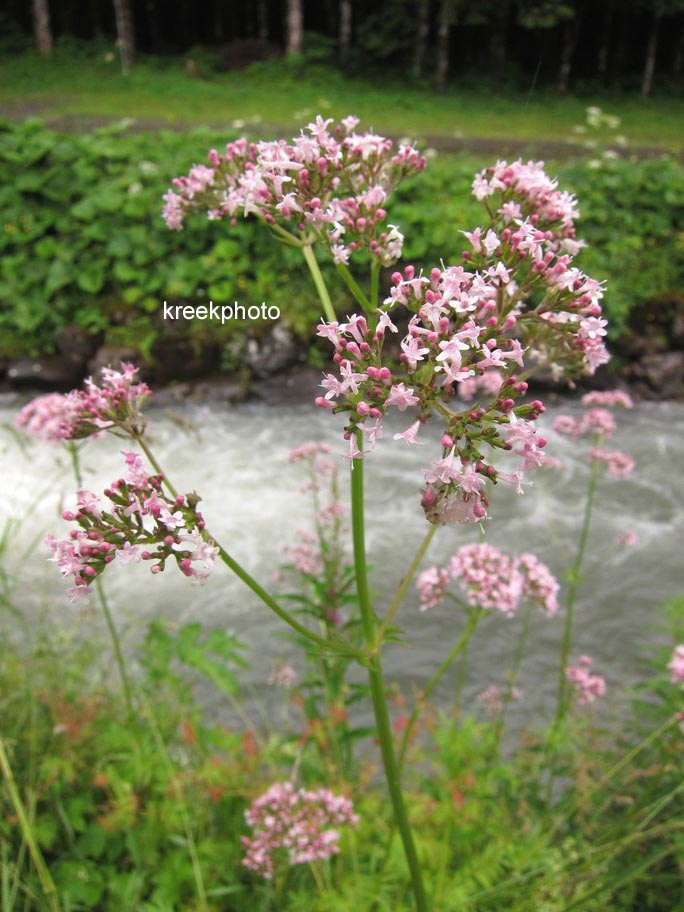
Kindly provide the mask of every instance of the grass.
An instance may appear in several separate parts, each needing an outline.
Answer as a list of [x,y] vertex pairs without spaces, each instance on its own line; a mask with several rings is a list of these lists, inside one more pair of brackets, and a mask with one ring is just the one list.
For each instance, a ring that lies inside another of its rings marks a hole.
[[407,85],[394,78],[379,82],[348,77],[338,71],[317,66],[302,70],[282,62],[257,64],[246,71],[222,74],[210,73],[191,78],[185,73],[185,58],[149,59],[139,64],[128,78],[121,75],[116,59],[105,60],[105,53],[76,57],[59,52],[49,61],[31,52],[0,59],[0,113],[19,118],[36,114],[51,121],[75,116],[79,118],[134,118],[166,126],[208,124],[221,125],[237,121],[262,121],[268,125],[295,126],[317,112],[336,117],[354,112],[375,129],[395,135],[452,137],[466,139],[571,140],[573,125],[584,122],[586,106],[598,105],[621,119],[620,131],[628,136],[632,145],[656,145],[672,150],[681,149],[684,132],[684,110],[679,99],[659,97],[645,101],[633,96],[591,94],[562,98],[544,89],[495,95],[484,86],[477,89],[457,88],[440,97],[426,87]]

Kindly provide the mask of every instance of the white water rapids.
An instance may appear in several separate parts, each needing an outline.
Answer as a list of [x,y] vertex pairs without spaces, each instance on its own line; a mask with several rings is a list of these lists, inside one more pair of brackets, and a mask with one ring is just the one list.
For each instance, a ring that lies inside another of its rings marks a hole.
[[[684,592],[684,404],[640,403],[631,411],[616,410],[618,430],[608,447],[630,450],[638,465],[629,479],[604,478],[599,484],[582,585],[579,589],[572,656],[589,653],[608,684],[608,698],[615,698],[623,687],[652,673],[639,663],[647,643],[668,642],[656,629],[662,602]],[[175,413],[197,430],[182,429],[166,412],[149,410],[149,434],[157,458],[179,490],[200,492],[208,528],[232,555],[275,594],[272,576],[280,560],[280,550],[310,518],[309,501],[297,490],[304,479],[302,466],[286,464],[288,449],[307,440],[325,440],[339,453],[345,452],[338,419],[309,405],[272,407],[251,404],[235,407],[183,405]],[[7,428],[0,428],[0,532],[11,522],[3,569],[14,578],[15,606],[32,627],[43,618],[57,637],[90,631],[105,639],[99,615],[86,616],[64,596],[63,584],[42,543],[46,533],[65,536],[69,525],[60,518],[62,505],[75,488],[68,459],[62,449],[32,442],[23,445]],[[182,623],[192,620],[229,629],[248,645],[250,666],[244,678],[266,702],[273,693],[267,682],[274,658],[303,666],[293,646],[279,635],[283,624],[220,564],[204,586],[195,586],[172,568],[155,578],[145,565],[111,566],[103,579],[128,651],[134,654],[149,620],[161,614]],[[550,408],[541,425],[548,433],[548,452],[564,461],[563,471],[543,470],[521,497],[503,483],[493,491],[486,540],[513,554],[531,550],[559,576],[574,560],[588,482],[587,445],[547,431],[559,411],[577,413],[580,407],[572,403]],[[422,432],[428,445],[412,448],[390,436],[411,422],[402,415],[366,462],[368,500],[367,540],[376,606],[382,613],[426,530],[418,495],[423,466],[438,458],[437,433]],[[393,646],[388,650],[387,673],[408,693],[430,677],[465,622],[454,606],[446,604],[420,614],[415,589],[411,588],[396,620],[411,647]],[[535,613],[519,682],[525,698],[515,711],[531,721],[555,699],[563,610],[553,620]],[[476,632],[471,648],[465,700],[492,683],[505,683],[520,627],[520,618],[489,617]],[[123,472],[119,451],[129,445],[110,436],[89,442],[81,454],[85,487],[98,492]],[[478,527],[454,526],[440,529],[422,566],[446,561],[456,547],[478,539]],[[17,399],[0,405],[0,424],[10,425],[21,402]],[[615,544],[615,537],[626,529],[638,533],[640,543],[631,549]],[[448,675],[436,697],[447,702],[455,683]],[[17,624],[6,615],[2,627],[15,637]],[[343,477],[348,463],[340,462]]]

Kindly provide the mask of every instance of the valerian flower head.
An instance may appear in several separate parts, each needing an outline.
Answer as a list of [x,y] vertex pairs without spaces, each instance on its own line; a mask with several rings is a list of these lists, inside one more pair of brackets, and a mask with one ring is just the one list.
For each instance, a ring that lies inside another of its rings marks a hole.
[[573,685],[579,704],[584,705],[592,704],[599,697],[604,697],[606,690],[606,682],[604,676],[593,674],[589,670],[593,660],[588,656],[584,655],[579,657],[577,665],[569,665],[566,671],[567,680]]
[[137,381],[138,368],[123,362],[118,370],[107,367],[102,369],[102,380],[99,386],[91,378],[85,381],[84,389],[62,394],[54,393],[34,399],[19,412],[15,420],[16,426],[44,442],[56,443],[93,436],[104,430],[116,428],[132,430],[141,423],[141,408],[151,392],[147,385]]
[[582,398],[582,405],[592,406],[578,416],[562,414],[556,417],[552,426],[557,433],[577,438],[589,434],[593,435],[595,445],[589,451],[589,462],[605,465],[609,475],[625,478],[634,470],[635,462],[631,454],[618,450],[609,450],[601,444],[611,437],[617,428],[612,414],[606,409],[617,407],[631,408],[633,404],[630,396],[619,390],[586,393]]
[[78,490],[76,510],[65,511],[63,518],[77,525],[66,539],[59,540],[50,535],[46,540],[59,570],[64,578],[73,577],[74,586],[67,591],[72,599],[88,594],[90,584],[115,560],[124,565],[131,562],[150,561],[153,574],[163,571],[168,561],[174,562],[184,575],[203,583],[215,563],[219,548],[204,534],[204,520],[196,508],[197,495],[179,495],[171,500],[162,490],[162,476],[148,473],[141,456],[133,452],[124,452],[126,467],[124,475],[104,490],[105,502],[91,491]]
[[348,798],[336,795],[328,789],[309,790],[301,788],[296,790],[290,782],[275,784],[263,795],[254,801],[245,815],[246,821],[253,831],[253,837],[242,837],[242,843],[245,850],[244,865],[267,880],[272,879],[279,854],[290,865],[304,864],[329,858],[339,852],[339,827],[347,825],[356,827],[360,820]]
[[[527,390],[527,383],[518,376],[543,361],[568,378],[594,370],[608,358],[603,341],[606,320],[601,319],[602,286],[571,265],[582,244],[575,236],[576,201],[545,174],[541,163],[499,163],[476,178],[475,194],[486,202],[491,220],[489,229],[466,233],[472,249],[464,253],[465,265],[436,266],[426,275],[409,266],[393,274],[390,292],[377,312],[319,324],[318,335],[331,341],[336,371],[325,373],[317,405],[350,416],[344,433],[349,443],[348,459],[360,458],[371,452],[383,432],[383,417],[391,410],[415,410],[405,431],[393,436],[410,444],[420,443],[420,428],[433,417],[444,424],[441,457],[427,465],[421,504],[430,523],[478,522],[486,517],[489,504],[486,483],[507,482],[521,492],[525,474],[545,463],[545,439],[537,433],[535,421],[545,408],[538,400],[521,405],[516,402]],[[408,313],[407,333],[401,337],[399,366],[383,354],[387,333],[399,333],[398,323]],[[519,459],[511,472],[498,471],[493,462],[497,450],[510,451]],[[613,420],[603,408],[592,411],[592,421],[607,433]],[[458,411],[452,407],[456,394],[463,399],[479,396],[472,407]]]
[[496,547],[485,543],[463,545],[451,557],[445,568],[430,567],[418,576],[417,585],[421,599],[420,611],[424,611],[444,601],[448,594],[450,583],[458,583],[468,605],[487,611],[496,610],[508,615],[516,613],[521,603],[526,601],[536,605],[548,616],[554,615],[558,609],[557,594],[559,590],[559,584],[546,565],[537,559],[535,555],[526,553],[514,558],[506,554]]
[[684,684],[684,644],[679,644],[675,646],[671,660],[667,667],[671,674],[671,679],[672,683],[680,683]]
[[310,235],[324,240],[336,263],[346,264],[355,250],[366,249],[384,265],[393,264],[401,254],[403,237],[396,225],[386,225],[388,199],[396,187],[408,176],[424,169],[426,158],[409,145],[394,146],[392,141],[376,134],[355,132],[357,118],[346,118],[337,124],[319,116],[289,143],[284,140],[250,143],[244,138],[228,143],[223,154],[213,149],[209,155],[209,165],[195,165],[186,177],[176,178],[166,195],[163,215],[170,229],[181,230],[187,212],[202,211],[211,219],[233,219],[238,215],[254,215],[295,235]]

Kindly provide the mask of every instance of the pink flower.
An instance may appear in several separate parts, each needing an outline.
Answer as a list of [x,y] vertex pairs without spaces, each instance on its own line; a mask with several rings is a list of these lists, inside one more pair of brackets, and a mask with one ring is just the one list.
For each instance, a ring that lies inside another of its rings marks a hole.
[[639,537],[637,533],[631,530],[625,530],[625,531],[617,535],[615,539],[616,543],[630,548],[636,546],[639,541]]
[[684,684],[684,644],[680,644],[675,646],[671,661],[667,666],[670,671],[672,683],[680,683]]
[[476,702],[483,706],[486,712],[491,715],[496,715],[502,712],[506,699],[513,701],[517,701],[522,699],[522,693],[517,687],[507,688],[502,688],[497,685],[491,685],[476,696]]
[[347,825],[357,827],[360,819],[354,812],[352,803],[346,798],[336,795],[327,789],[307,790],[303,788],[296,790],[290,782],[274,784],[264,795],[254,801],[245,815],[246,821],[253,831],[253,837],[242,837],[242,843],[245,850],[244,865],[267,880],[272,879],[278,851],[283,850],[289,866],[327,859],[339,852],[339,827]]
[[626,408],[633,408],[633,401],[629,394],[621,390],[612,390],[608,391],[593,391],[582,396],[582,404],[587,406],[594,405],[609,407],[613,407],[620,406]]
[[290,689],[295,686],[298,680],[299,676],[296,670],[289,665],[280,665],[274,668],[268,680],[268,684],[278,686],[284,689]]
[[566,671],[567,680],[574,686],[579,705],[587,705],[592,703],[599,697],[604,697],[606,690],[606,682],[602,676],[591,674],[589,670],[592,660],[589,656],[580,656],[578,665],[569,665]]
[[16,426],[42,442],[56,444],[73,437],[82,411],[80,399],[70,394],[66,395],[53,393],[36,398],[29,403],[17,414],[15,420]]
[[595,447],[590,452],[589,457],[592,462],[598,462],[606,465],[608,473],[623,478],[627,477],[633,471],[635,464],[634,459],[629,453],[617,450],[609,451],[602,447]]
[[77,439],[96,435],[103,430],[117,427],[127,429],[140,421],[140,409],[151,392],[145,383],[136,383],[137,368],[130,364],[122,363],[119,370],[102,368],[102,386],[96,385],[91,378],[85,381],[85,390],[75,390],[64,395],[56,393],[37,398],[22,409],[16,419],[16,425],[44,442],[57,443],[67,439]]
[[416,583],[421,598],[420,610],[425,611],[435,606],[443,601],[445,597],[446,588],[450,580],[447,570],[438,568],[434,566],[421,572],[418,577]]
[[180,495],[171,500],[163,493],[161,477],[147,472],[141,456],[133,452],[124,452],[127,465],[126,477],[116,480],[104,493],[109,502],[105,506],[93,492],[80,490],[77,495],[77,512],[65,511],[64,518],[77,524],[67,539],[59,540],[50,535],[45,541],[62,576],[73,577],[75,585],[67,591],[74,598],[80,589],[86,590],[115,558],[123,565],[141,560],[152,561],[151,572],[160,573],[169,560],[174,561],[183,574],[202,582],[213,568],[220,549],[205,536],[203,515],[196,509],[197,497]]
[[485,611],[497,610],[509,616],[518,610],[521,601],[526,600],[539,606],[548,616],[552,616],[558,609],[557,596],[559,585],[547,566],[531,554],[524,554],[517,558],[512,558],[496,547],[485,543],[461,546],[451,557],[445,570],[433,566],[420,574],[417,583],[421,598],[421,611],[444,600],[450,581],[458,582],[464,592],[468,603]]
[[420,420],[416,420],[409,428],[402,432],[398,432],[393,435],[394,440],[402,439],[407,443],[413,445],[423,445],[422,442],[417,440],[417,435],[421,425]]
[[420,400],[418,396],[413,395],[414,391],[413,388],[406,388],[403,383],[392,385],[389,395],[385,401],[385,407],[396,406],[400,411],[404,411],[409,407],[419,404]]

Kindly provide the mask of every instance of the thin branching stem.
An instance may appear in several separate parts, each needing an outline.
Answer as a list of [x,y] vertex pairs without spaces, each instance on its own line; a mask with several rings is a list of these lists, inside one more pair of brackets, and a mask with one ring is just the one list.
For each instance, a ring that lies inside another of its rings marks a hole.
[[[369,682],[378,738],[380,746],[386,781],[397,827],[400,833],[409,870],[416,908],[416,912],[428,912],[428,904],[423,883],[421,867],[416,850],[401,787],[400,770],[395,753],[380,654],[376,654],[368,667]],[[352,526],[357,595],[364,636],[368,649],[374,648],[376,640],[377,619],[371,604],[367,573],[365,540],[364,499],[364,477],[363,460],[358,458],[351,461]],[[357,445],[363,445],[360,439]]]

